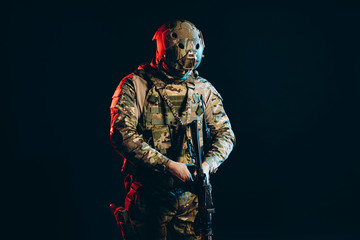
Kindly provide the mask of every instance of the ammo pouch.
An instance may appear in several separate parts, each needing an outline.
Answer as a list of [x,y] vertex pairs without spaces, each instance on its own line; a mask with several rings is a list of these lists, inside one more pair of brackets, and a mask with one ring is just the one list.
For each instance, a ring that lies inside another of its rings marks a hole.
[[132,225],[131,225],[129,216],[127,210],[123,207],[118,207],[114,213],[117,223],[117,224],[121,231],[124,240],[134,240],[138,239],[136,236],[135,232]]

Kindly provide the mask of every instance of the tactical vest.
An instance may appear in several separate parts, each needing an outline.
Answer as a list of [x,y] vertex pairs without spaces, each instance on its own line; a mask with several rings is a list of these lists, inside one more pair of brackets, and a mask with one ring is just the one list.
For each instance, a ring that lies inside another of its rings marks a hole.
[[177,84],[166,84],[158,78],[151,77],[150,81],[154,84],[149,90],[145,98],[142,123],[143,124],[143,128],[147,134],[144,135],[148,143],[151,145],[161,153],[175,161],[184,163],[193,164],[189,152],[187,144],[185,140],[185,133],[191,140],[191,136],[189,127],[180,125],[175,118],[171,110],[163,96],[165,90],[170,101],[178,113],[184,125],[188,125],[194,120],[199,120],[199,132],[200,142],[202,146],[202,117],[203,111],[201,105],[200,95],[195,90],[195,85],[193,81],[187,81]]

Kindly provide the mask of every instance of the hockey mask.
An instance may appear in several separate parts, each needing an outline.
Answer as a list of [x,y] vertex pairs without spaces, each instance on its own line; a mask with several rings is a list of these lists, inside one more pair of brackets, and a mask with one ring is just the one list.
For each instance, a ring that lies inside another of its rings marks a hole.
[[199,66],[203,55],[203,51],[205,46],[202,34],[191,22],[184,20],[178,20],[163,25],[158,29],[153,38],[156,42],[157,46],[156,55],[156,65],[169,76],[172,78],[187,79],[191,72]]

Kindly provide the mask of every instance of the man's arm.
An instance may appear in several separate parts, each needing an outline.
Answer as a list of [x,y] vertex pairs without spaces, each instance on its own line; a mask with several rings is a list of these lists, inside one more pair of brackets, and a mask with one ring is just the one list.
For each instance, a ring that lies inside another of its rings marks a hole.
[[219,166],[227,159],[235,144],[235,136],[232,130],[230,122],[228,117],[225,112],[220,94],[216,90],[213,86],[209,84],[209,94],[205,101],[205,115],[208,126],[210,128],[211,138],[209,149],[204,157],[204,163],[208,163],[210,172],[216,171]]
[[119,85],[114,94],[112,103],[110,107],[111,111],[111,123],[110,136],[112,144],[116,151],[136,166],[145,165],[155,171],[166,172],[167,170],[181,180],[186,181],[190,179],[190,174],[185,164],[174,162],[149,145],[144,139],[142,135],[138,133],[137,129],[139,112],[136,103],[136,91],[135,91],[133,75],[129,75],[122,80]]
[[141,165],[143,164],[158,171],[165,172],[169,161],[169,159],[151,147],[137,131],[138,118],[136,102],[136,94],[133,79],[133,75],[129,75],[122,80],[119,85],[114,94],[112,103],[110,107],[111,111],[111,128],[110,133],[111,141],[116,151],[117,151],[124,157],[135,165]]

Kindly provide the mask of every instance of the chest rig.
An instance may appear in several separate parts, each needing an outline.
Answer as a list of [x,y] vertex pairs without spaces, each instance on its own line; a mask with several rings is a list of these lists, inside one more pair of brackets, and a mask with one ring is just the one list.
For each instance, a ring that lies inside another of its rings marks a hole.
[[[202,116],[203,112],[199,93],[195,92],[195,86],[194,81],[192,78],[180,83],[166,83],[159,79],[151,76],[150,80],[153,84],[146,95],[144,104],[142,124],[146,134],[144,134],[146,141],[161,153],[175,161],[192,164],[192,160],[189,151],[188,146],[185,140],[186,136],[191,139],[190,130],[188,126],[194,119],[199,121],[200,142],[202,143]],[[183,125],[181,125],[176,119],[164,97],[165,94],[182,121]]]

